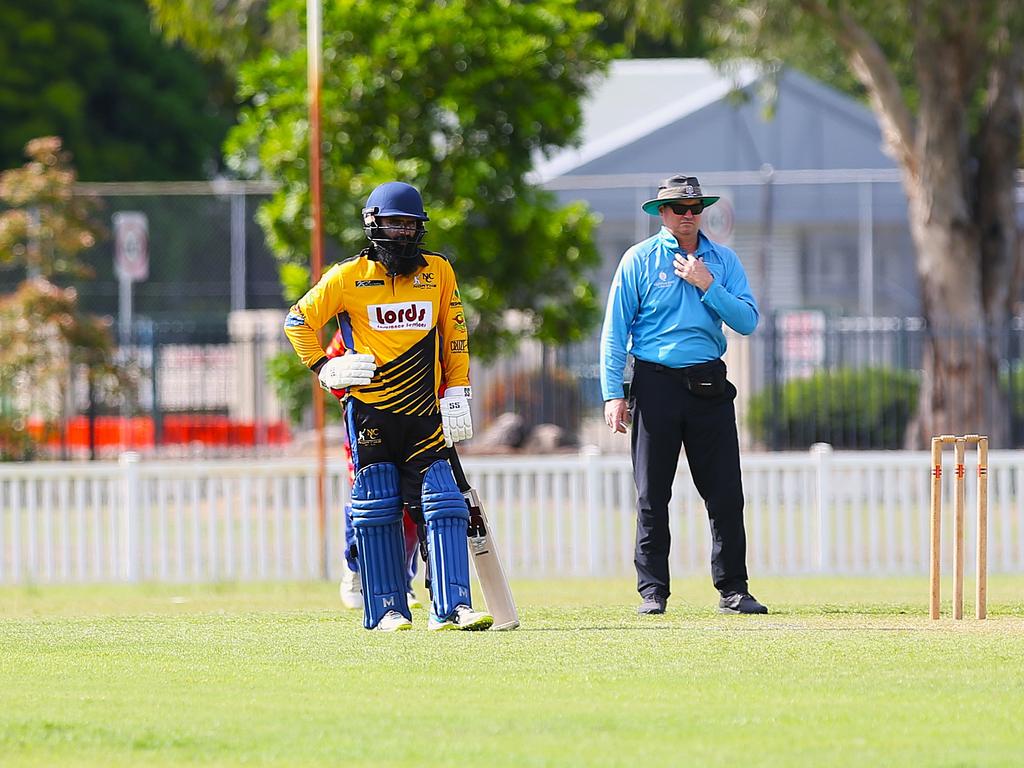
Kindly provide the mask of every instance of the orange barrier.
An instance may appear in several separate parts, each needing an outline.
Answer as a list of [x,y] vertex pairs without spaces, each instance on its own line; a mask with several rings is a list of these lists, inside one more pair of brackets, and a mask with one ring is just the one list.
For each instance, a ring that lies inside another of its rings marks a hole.
[[[289,443],[291,439],[289,425],[284,421],[264,422],[249,422],[233,421],[226,416],[205,415],[167,414],[162,419],[161,445],[200,443],[213,446],[248,446]],[[98,416],[95,420],[95,444],[97,448],[123,445],[139,448],[155,447],[156,442],[154,420],[149,416],[126,417],[112,416]],[[78,416],[66,421],[64,443],[71,448],[87,448],[89,444],[89,422],[86,416]],[[28,432],[35,440],[51,447],[60,447],[61,441],[59,425],[32,418],[27,425]]]

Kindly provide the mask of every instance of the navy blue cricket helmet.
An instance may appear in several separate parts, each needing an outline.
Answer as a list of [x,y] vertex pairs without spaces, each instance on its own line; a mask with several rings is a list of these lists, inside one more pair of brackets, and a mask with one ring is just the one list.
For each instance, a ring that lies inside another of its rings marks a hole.
[[415,187],[403,182],[394,181],[382,184],[375,188],[369,196],[363,209],[364,218],[367,214],[381,217],[400,216],[415,218],[421,221],[428,221],[429,217],[425,211],[420,193]]
[[[371,192],[362,211],[364,232],[372,244],[373,251],[390,274],[407,275],[415,271],[420,261],[420,245],[426,233],[423,222],[430,220],[424,208],[421,195],[416,188],[404,182],[392,181],[380,185]],[[415,229],[387,221],[391,217],[401,217],[416,220]]]

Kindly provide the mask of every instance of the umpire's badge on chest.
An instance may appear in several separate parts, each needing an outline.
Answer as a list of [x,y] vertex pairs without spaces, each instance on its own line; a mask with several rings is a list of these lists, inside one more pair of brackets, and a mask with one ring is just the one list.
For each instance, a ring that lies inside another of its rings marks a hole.
[[658,273],[658,279],[653,283],[653,287],[660,288],[664,288],[671,287],[678,282],[666,273],[667,272],[662,271]]

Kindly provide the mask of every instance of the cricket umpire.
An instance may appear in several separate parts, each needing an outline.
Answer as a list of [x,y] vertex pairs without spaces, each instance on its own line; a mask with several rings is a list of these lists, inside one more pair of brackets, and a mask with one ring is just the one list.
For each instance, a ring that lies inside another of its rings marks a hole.
[[[748,592],[742,484],[734,403],[736,388],[726,379],[724,323],[742,335],[752,334],[760,316],[741,263],[732,249],[709,240],[700,229],[701,213],[720,198],[703,194],[697,177],[676,174],[661,183],[656,197],[642,204],[643,211],[662,220],[660,232],[628,249],[620,261],[611,286],[601,337],[601,382],[606,423],[613,432],[625,433],[632,424],[631,451],[638,501],[635,561],[641,614],[662,614],[670,593],[668,507],[681,446],[685,451],[692,477],[709,513],[712,538],[711,565],[713,583],[720,593],[719,610],[724,613],[767,613],[767,609]],[[627,402],[623,385],[627,354],[634,356],[634,373]]]

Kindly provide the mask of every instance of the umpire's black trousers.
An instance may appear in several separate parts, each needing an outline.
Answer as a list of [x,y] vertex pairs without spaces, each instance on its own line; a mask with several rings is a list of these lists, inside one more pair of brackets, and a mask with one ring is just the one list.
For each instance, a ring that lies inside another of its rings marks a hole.
[[724,387],[720,394],[704,397],[692,393],[686,369],[674,369],[636,359],[629,401],[633,423],[631,441],[634,475],[638,493],[638,513],[635,551],[638,591],[643,597],[670,595],[669,565],[670,537],[668,508],[681,445],[684,449],[694,483],[708,510],[712,537],[711,566],[714,585],[722,595],[747,591],[746,541],[743,517],[743,495],[734,404],[736,389],[725,378],[724,362],[716,361]]

